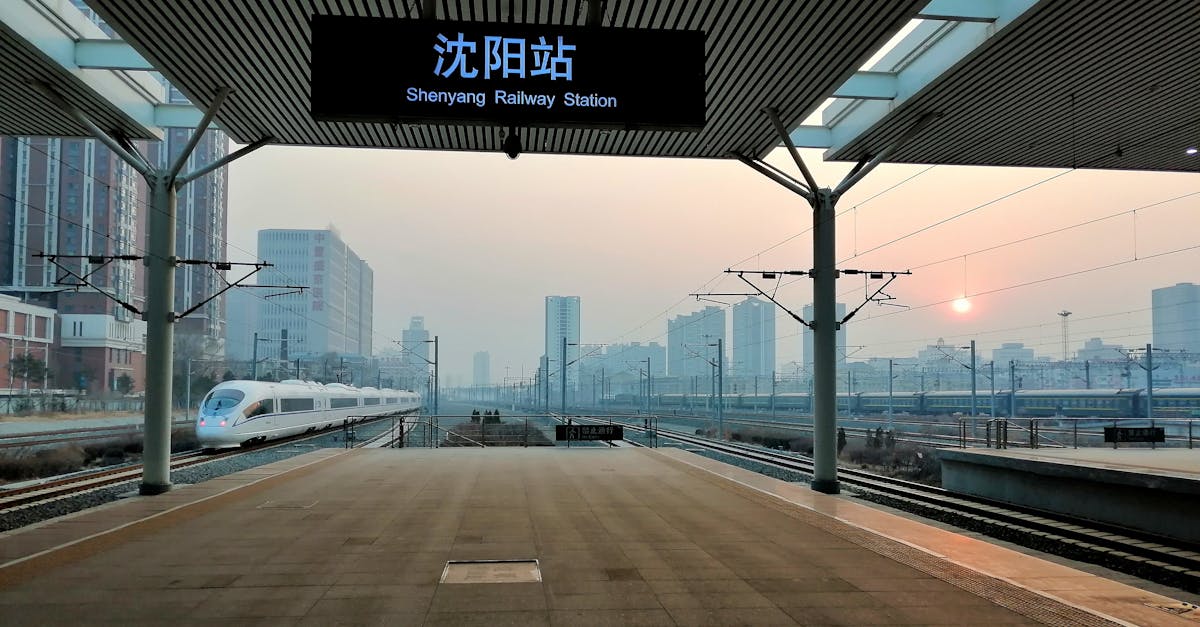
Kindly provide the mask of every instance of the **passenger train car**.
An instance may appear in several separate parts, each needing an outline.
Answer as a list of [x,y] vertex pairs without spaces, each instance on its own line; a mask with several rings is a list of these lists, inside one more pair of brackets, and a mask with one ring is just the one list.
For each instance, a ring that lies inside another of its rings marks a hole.
[[[1010,411],[1010,402],[1015,404],[1015,415],[1023,417],[1145,417],[1147,398],[1144,389],[1076,389],[1072,390],[1018,390],[1013,397],[1008,390],[997,390],[993,404],[998,415],[1007,416]],[[971,395],[969,391],[931,391],[927,392],[896,392],[890,396],[891,411],[918,415],[940,415],[969,414],[971,410]],[[1165,418],[1200,418],[1200,388],[1162,388],[1153,390],[1152,400],[1155,416]],[[841,393],[837,394],[837,410],[866,414],[886,413],[890,404],[887,392]],[[654,403],[665,409],[705,409],[711,402],[709,395],[660,394],[654,397]],[[767,394],[725,394],[726,409],[763,411],[771,408],[771,396]],[[809,393],[778,393],[774,399],[775,410],[811,414],[811,399]],[[983,415],[989,413],[993,405],[989,390],[978,390],[975,397],[976,414]]]
[[323,429],[342,424],[344,420],[358,421],[367,416],[415,414],[421,407],[421,396],[413,392],[388,389],[358,388],[336,383],[325,385],[309,381],[286,380],[278,383],[253,381],[226,381],[215,386],[203,400],[197,417],[196,432],[201,447],[210,449],[227,448]]

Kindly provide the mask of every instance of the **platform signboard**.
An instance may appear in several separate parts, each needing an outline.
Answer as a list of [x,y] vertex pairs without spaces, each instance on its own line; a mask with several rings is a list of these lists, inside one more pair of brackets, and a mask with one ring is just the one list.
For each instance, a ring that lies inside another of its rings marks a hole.
[[556,441],[610,441],[623,439],[623,425],[602,424],[600,425],[555,425]]
[[379,18],[317,15],[312,17],[311,114],[320,121],[457,123],[643,129],[701,129],[705,122],[705,36],[699,31]]
[[1112,443],[1165,443],[1165,429],[1161,427],[1142,427],[1136,428],[1114,427],[1104,427],[1104,441]]

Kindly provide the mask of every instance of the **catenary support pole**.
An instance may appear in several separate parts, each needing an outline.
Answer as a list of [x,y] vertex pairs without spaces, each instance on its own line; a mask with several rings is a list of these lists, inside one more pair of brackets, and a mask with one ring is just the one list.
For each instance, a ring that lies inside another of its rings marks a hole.
[[972,430],[972,438],[977,435],[976,419],[977,415],[977,380],[976,341],[971,339],[970,346],[970,356],[971,364],[970,368],[971,374],[971,411],[970,411]]
[[1010,360],[1009,364],[1010,368],[1010,398],[1009,417],[1010,419],[1015,418],[1016,391],[1015,360]]
[[894,424],[893,405],[893,384],[894,380],[893,373],[893,360],[889,358],[888,363],[888,427],[890,432],[894,433],[895,428]]
[[251,373],[251,381],[257,381],[257,371],[258,361],[257,357],[259,340],[258,339],[258,333],[255,331],[253,338]]
[[1145,367],[1146,375],[1146,416],[1149,420],[1153,418],[1153,380],[1152,345],[1148,343],[1145,348],[1146,354],[1146,363]]
[[188,357],[186,367],[185,394],[185,419],[190,422],[191,418],[190,410],[191,394],[192,370],[191,372],[192,359]]
[[723,423],[724,406],[723,391],[723,367],[724,361],[723,338],[717,338],[717,387],[718,389],[716,410],[718,419],[718,439],[725,440],[725,435]]
[[560,363],[561,367],[560,372],[561,376],[560,385],[560,413],[564,415],[566,414],[567,364],[566,356],[567,352],[567,338],[564,333],[561,344]]
[[434,342],[434,358],[433,407],[435,416],[439,413],[439,407],[440,384],[439,377],[439,336],[435,335]]

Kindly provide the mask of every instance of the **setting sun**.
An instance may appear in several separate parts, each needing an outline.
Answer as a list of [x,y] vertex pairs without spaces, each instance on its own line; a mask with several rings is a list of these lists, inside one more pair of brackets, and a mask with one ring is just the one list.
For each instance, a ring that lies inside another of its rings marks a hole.
[[954,311],[961,314],[969,311],[971,307],[970,301],[967,298],[963,297],[953,301],[952,306]]

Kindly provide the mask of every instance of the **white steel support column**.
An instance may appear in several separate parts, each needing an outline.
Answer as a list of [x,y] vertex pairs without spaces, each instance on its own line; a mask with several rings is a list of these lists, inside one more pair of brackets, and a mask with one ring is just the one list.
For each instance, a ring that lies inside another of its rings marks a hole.
[[803,180],[798,180],[759,159],[735,152],[728,154],[751,168],[805,199],[812,208],[814,225],[813,264],[810,274],[814,283],[813,308],[814,319],[807,322],[814,333],[814,364],[812,401],[814,432],[814,471],[811,486],[813,490],[836,495],[839,491],[837,475],[836,417],[837,409],[836,386],[836,333],[842,321],[836,317],[836,282],[837,278],[835,224],[837,201],[852,187],[887,158],[898,147],[910,139],[935,118],[936,114],[925,114],[895,142],[877,154],[863,158],[834,189],[819,187],[799,153],[786,126],[774,108],[764,110],[799,170]]
[[143,478],[138,491],[144,495],[162,494],[170,489],[171,414],[173,366],[173,325],[178,317],[173,310],[174,292],[176,225],[176,197],[181,187],[269,143],[272,138],[265,137],[187,174],[180,173],[230,91],[226,88],[220,89],[186,145],[174,161],[165,168],[155,167],[130,144],[119,142],[95,124],[81,111],[67,102],[49,86],[41,83],[31,83],[30,87],[40,92],[87,129],[102,143],[144,177],[150,189],[149,218],[149,247],[145,262],[148,270],[146,284],[146,308],[142,313],[147,323],[145,413],[144,423]]
[[147,268],[145,317],[147,322],[145,414],[143,458],[144,470],[139,493],[146,495],[163,493],[170,489],[171,409],[172,397],[174,298],[176,227],[176,196],[173,178],[155,171],[147,178],[150,185],[149,224],[149,246],[146,261]]
[[836,331],[840,324],[836,317],[836,281],[838,274],[836,267],[835,211],[836,197],[828,187],[815,190],[813,218],[814,247],[813,251],[813,310],[814,374],[813,414],[814,426],[814,469],[812,490],[834,495],[839,492],[836,470],[837,449],[836,444]]

